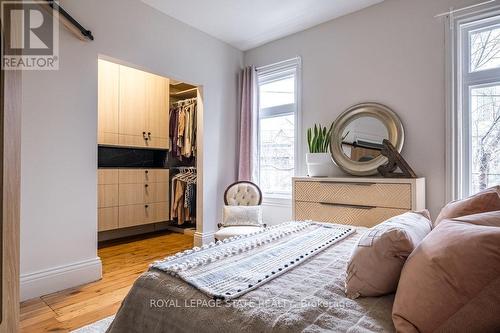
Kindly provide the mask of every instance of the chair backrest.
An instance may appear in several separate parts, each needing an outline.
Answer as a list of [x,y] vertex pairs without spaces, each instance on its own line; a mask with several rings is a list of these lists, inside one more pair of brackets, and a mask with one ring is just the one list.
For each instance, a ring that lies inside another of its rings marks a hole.
[[224,194],[224,199],[225,205],[236,206],[238,205],[243,206],[256,206],[261,205],[262,201],[262,193],[259,187],[255,184],[251,182],[247,181],[238,181],[228,186]]

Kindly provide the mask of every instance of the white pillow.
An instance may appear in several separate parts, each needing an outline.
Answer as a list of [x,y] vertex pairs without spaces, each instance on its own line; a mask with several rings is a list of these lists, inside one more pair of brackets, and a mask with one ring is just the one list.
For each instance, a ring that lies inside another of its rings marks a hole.
[[261,206],[224,206],[223,213],[223,226],[262,226],[262,211]]

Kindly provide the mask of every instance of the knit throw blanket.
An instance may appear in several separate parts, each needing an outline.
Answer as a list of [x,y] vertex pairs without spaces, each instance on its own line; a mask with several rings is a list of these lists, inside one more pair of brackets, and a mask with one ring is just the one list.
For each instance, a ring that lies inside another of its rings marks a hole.
[[236,298],[262,285],[299,265],[310,258],[353,233],[355,229],[344,226],[311,222],[297,222],[293,221],[270,227],[245,236],[238,236],[181,252],[152,264],[150,269],[157,269],[168,273],[185,281],[211,297],[228,300]]

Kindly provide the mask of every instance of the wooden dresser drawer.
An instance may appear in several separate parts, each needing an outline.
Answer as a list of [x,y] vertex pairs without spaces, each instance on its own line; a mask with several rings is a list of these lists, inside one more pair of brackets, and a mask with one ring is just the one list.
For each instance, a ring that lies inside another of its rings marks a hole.
[[148,204],[148,208],[146,214],[146,223],[153,223],[167,221],[169,218],[169,203],[167,202],[158,202],[156,203]]
[[118,184],[119,180],[118,171],[118,169],[98,169],[98,183],[99,185]]
[[136,205],[119,206],[119,227],[122,228],[146,224],[146,210],[148,209],[145,204],[140,204]]
[[145,184],[120,184],[119,189],[119,206],[128,205],[146,203],[164,202],[168,201],[169,195],[169,183],[149,183]]
[[144,199],[145,203],[149,203],[164,202],[169,201],[169,183],[151,183],[146,187],[145,188],[145,194]]
[[131,184],[155,182],[169,182],[169,169],[119,169],[119,184]]
[[140,225],[165,221],[169,219],[169,202],[160,202],[160,203],[119,206],[119,227],[122,228]]
[[98,185],[98,208],[110,207],[114,206],[118,206],[119,185],[117,184],[110,184],[106,185]]
[[380,223],[391,217],[404,213],[408,210],[404,209],[399,209],[380,207],[375,207],[353,206],[334,204],[320,203],[301,201],[295,201],[295,220],[311,220],[321,222],[327,222],[341,224],[360,226],[371,227]]
[[119,211],[118,207],[109,207],[105,208],[99,208],[98,211],[98,231],[104,231],[116,229],[118,228],[118,215]]
[[366,206],[396,208],[410,210],[412,206],[411,184],[383,183],[354,183],[319,181],[296,181],[294,189],[295,193],[295,200],[299,201],[323,203],[331,203]]

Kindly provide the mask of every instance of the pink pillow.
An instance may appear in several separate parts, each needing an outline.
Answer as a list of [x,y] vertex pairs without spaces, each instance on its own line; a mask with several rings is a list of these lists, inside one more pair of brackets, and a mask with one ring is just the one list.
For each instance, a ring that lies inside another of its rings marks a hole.
[[500,332],[500,226],[500,211],[495,211],[446,220],[435,228],[410,255],[402,271],[394,302],[392,316],[397,332],[429,332],[440,331],[451,332],[467,330],[469,332]]
[[379,296],[395,292],[402,268],[407,258],[414,249],[431,230],[432,225],[428,211],[416,213],[409,212],[392,218],[366,231],[359,241],[354,250],[347,268],[347,276],[345,286],[347,296],[352,299],[362,296]]
[[434,225],[439,224],[442,220],[446,219],[492,211],[500,210],[500,184],[482,191],[468,198],[461,200],[451,202],[442,209],[435,222]]

